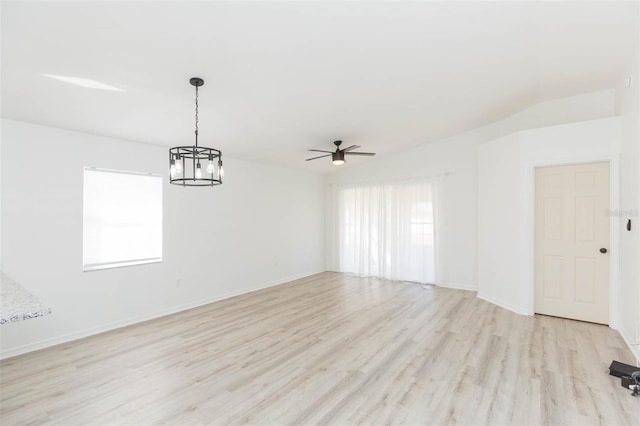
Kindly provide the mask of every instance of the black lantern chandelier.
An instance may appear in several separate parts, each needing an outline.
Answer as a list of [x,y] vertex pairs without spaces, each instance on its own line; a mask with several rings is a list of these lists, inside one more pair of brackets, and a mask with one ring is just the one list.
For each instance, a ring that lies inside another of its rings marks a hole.
[[169,150],[170,168],[170,183],[185,186],[212,186],[222,184],[222,179],[224,174],[221,151],[216,149],[198,146],[198,88],[204,84],[204,81],[200,78],[195,77],[190,79],[190,84],[195,87],[195,144],[192,146],[182,146],[174,147]]

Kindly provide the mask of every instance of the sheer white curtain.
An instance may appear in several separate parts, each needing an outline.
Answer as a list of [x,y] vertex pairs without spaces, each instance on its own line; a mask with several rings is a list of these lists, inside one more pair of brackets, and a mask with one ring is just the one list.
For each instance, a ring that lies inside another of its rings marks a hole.
[[333,185],[329,187],[329,209],[333,211],[332,219],[328,225],[329,236],[327,257],[330,267],[335,270],[367,276],[424,283],[435,283],[436,279],[437,200],[440,184],[440,177],[379,183],[371,183],[352,185]]

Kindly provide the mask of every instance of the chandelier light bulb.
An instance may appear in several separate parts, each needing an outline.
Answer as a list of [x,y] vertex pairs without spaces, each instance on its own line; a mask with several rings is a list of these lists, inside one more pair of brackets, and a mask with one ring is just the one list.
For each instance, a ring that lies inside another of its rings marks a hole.
[[198,163],[196,167],[195,174],[195,178],[197,179],[201,179],[202,177],[202,171],[200,163]]
[[215,166],[213,160],[210,159],[208,162],[207,169],[207,173],[212,174],[215,172]]
[[182,162],[179,156],[177,157],[177,161],[175,161],[175,168],[177,173],[181,173],[182,171]]
[[172,178],[175,177],[176,173],[176,167],[175,160],[171,160],[170,163],[170,174]]

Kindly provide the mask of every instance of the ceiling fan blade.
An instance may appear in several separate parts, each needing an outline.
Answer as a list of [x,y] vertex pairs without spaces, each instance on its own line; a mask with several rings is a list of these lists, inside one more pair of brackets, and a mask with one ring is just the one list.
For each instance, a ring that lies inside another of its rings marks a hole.
[[345,152],[345,155],[355,155],[370,156],[374,156],[375,154],[376,153],[362,152]]
[[318,152],[328,153],[332,154],[334,152],[332,151],[321,150],[315,149],[310,149],[307,151]]
[[362,147],[357,145],[354,145],[350,146],[346,148],[342,149],[342,151],[346,151],[345,152],[353,150],[359,148],[361,148]]
[[313,160],[326,157],[333,155],[332,154],[331,152],[330,154],[328,154],[320,156],[307,159],[305,160],[308,161]]

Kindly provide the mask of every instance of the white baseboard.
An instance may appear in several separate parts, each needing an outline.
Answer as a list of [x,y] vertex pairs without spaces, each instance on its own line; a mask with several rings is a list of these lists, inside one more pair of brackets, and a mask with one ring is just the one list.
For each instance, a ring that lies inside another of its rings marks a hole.
[[264,284],[208,298],[179,305],[133,317],[109,323],[101,326],[53,337],[24,345],[0,351],[0,359],[4,359],[76,340],[109,331],[180,312],[244,294],[276,286],[300,279],[312,276],[324,272],[323,271],[302,274],[284,279],[272,281]]
[[640,366],[640,342],[632,338],[630,333],[622,328],[618,330],[623,339],[631,351],[634,356],[636,360],[637,365]]
[[464,290],[477,292],[478,290],[477,286],[471,285],[460,284],[450,283],[436,283],[435,285],[439,287],[446,288]]
[[531,314],[525,309],[523,309],[512,304],[496,298],[487,296],[479,292],[478,292],[477,296],[478,298],[513,312],[521,315],[525,315],[530,316]]
[[[477,285],[469,284],[446,283],[438,282],[428,283],[438,287],[454,289],[464,290],[477,292],[478,290]],[[334,269],[328,268],[325,272],[331,272],[355,276],[360,277],[360,275],[354,273],[346,272],[342,272]],[[384,280],[387,278],[375,277],[369,277]],[[398,280],[398,282],[402,282],[404,280]]]

